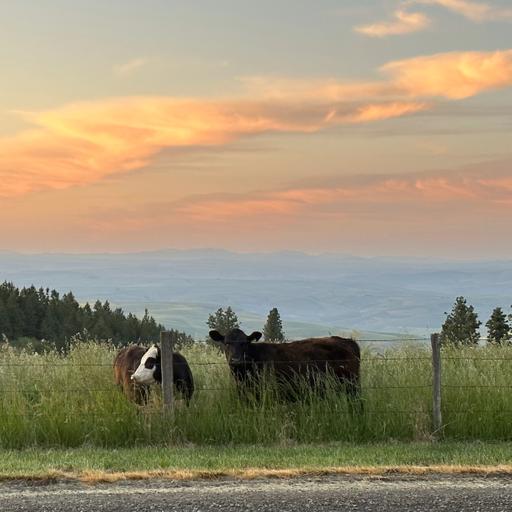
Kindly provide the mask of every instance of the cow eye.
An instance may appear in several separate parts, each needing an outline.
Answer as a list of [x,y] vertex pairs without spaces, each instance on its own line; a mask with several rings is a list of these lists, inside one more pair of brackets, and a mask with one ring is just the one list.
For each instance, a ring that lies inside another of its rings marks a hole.
[[150,358],[147,358],[144,365],[146,369],[151,369],[155,366],[156,362],[156,359],[152,357],[148,357]]

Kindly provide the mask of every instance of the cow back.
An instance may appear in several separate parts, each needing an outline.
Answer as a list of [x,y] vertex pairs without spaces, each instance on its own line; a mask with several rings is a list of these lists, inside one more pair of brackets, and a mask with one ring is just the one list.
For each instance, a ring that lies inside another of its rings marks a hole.
[[355,380],[359,379],[360,355],[360,349],[357,342],[349,338],[343,338],[335,336],[320,338],[311,338],[285,343],[253,343],[249,345],[246,364],[242,365],[234,365],[233,372],[238,377],[243,376],[247,371],[260,372],[265,369],[271,369],[278,375],[302,375],[313,372],[322,373],[329,371],[342,380]]

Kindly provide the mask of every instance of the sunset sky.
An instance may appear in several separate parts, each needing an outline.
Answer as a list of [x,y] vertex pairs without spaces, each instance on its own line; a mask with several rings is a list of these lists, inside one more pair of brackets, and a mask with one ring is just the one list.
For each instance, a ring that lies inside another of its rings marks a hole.
[[512,252],[512,9],[511,0],[271,0],[250,1],[96,0],[0,0],[0,208],[0,250],[55,252],[141,251],[158,249],[216,247],[239,251],[301,250],[314,253],[332,251],[368,256],[432,256],[456,258],[509,258]]

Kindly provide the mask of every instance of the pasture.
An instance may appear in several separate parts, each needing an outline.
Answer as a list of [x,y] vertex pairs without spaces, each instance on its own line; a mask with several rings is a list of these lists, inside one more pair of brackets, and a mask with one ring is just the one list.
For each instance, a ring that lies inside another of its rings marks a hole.
[[[190,362],[196,385],[196,392],[189,407],[178,402],[172,414],[163,415],[159,393],[154,391],[149,406],[142,408],[128,401],[114,384],[112,366],[116,348],[104,343],[80,342],[65,356],[52,352],[41,355],[16,351],[4,345],[0,348],[0,448],[49,447],[104,447],[232,445],[278,444],[284,446],[303,444],[340,442],[426,441],[432,439],[432,376],[430,347],[403,344],[379,354],[363,349],[361,371],[365,413],[359,416],[350,414],[345,395],[329,390],[324,399],[319,399],[305,387],[300,400],[292,402],[277,401],[273,384],[269,383],[260,402],[239,399],[223,355],[211,347],[199,344],[182,352]],[[512,347],[485,347],[481,348],[443,349],[443,418],[445,438],[453,440],[512,440],[510,425],[512,415]]]

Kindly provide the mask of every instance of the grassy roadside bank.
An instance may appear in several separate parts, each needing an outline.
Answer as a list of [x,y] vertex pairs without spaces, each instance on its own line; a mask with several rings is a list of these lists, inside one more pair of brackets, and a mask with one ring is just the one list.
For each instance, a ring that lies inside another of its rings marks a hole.
[[287,477],[304,474],[353,473],[376,474],[390,472],[414,473],[437,472],[452,472],[512,473],[512,443],[487,443],[441,442],[437,443],[383,443],[354,445],[346,443],[336,443],[317,445],[275,446],[200,446],[160,448],[156,447],[121,449],[82,448],[70,449],[52,449],[0,450],[0,480],[19,479],[51,479],[67,478],[91,482],[112,481],[124,479],[163,478],[183,479],[192,478],[213,478],[223,476],[250,478],[261,476]]

